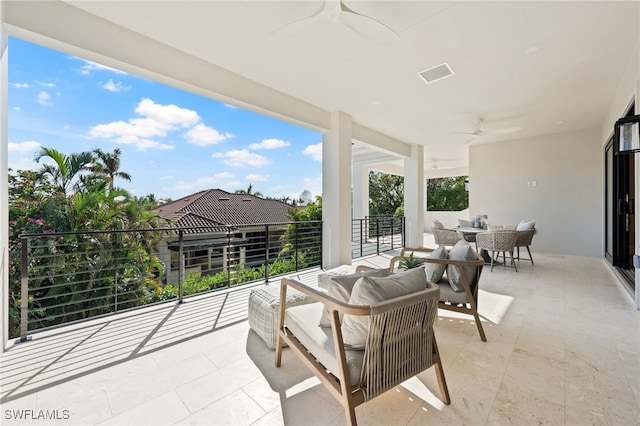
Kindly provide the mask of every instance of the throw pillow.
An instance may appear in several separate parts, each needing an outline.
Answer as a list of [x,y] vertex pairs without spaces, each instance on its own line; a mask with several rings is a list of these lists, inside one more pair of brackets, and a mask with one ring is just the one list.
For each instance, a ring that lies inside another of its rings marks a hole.
[[[449,260],[477,260],[476,253],[472,247],[465,241],[460,240],[450,251],[449,254]],[[459,292],[465,291],[459,267],[451,264],[447,266],[447,276],[451,287],[454,291]],[[466,282],[472,283],[478,266],[462,266],[462,272],[468,281]]]
[[[370,306],[379,302],[426,289],[427,283],[423,268],[416,268],[386,277],[363,277],[356,282],[349,300],[349,304]],[[364,349],[369,331],[369,316],[355,316],[346,314],[342,323],[342,331],[345,347],[352,349]]]
[[434,220],[433,221],[433,228],[436,229],[445,229],[444,225],[438,220],[436,219]]
[[516,231],[521,231],[530,230],[535,228],[535,220],[529,221],[521,220],[521,221],[517,226]]
[[[445,272],[447,264],[443,263],[431,263],[427,261],[426,263],[425,270],[427,280],[436,283],[441,280],[442,277]],[[444,246],[440,246],[428,255],[427,258],[440,259],[447,259],[448,257],[447,253]]]
[[[385,277],[391,274],[387,269],[375,269],[358,273],[331,277],[327,291],[327,295],[342,302],[347,303],[351,295],[352,290],[356,282],[361,278],[365,276],[380,277]],[[319,323],[319,327],[331,327],[331,314],[327,308],[324,308]]]

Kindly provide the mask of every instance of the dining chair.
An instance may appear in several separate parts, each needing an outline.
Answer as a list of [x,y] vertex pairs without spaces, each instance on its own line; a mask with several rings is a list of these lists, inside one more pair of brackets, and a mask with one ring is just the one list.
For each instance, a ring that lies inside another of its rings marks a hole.
[[516,244],[517,236],[517,231],[505,230],[499,230],[497,231],[481,232],[476,235],[476,244],[479,250],[485,250],[490,252],[491,264],[491,271],[493,271],[494,263],[502,252],[503,256],[503,262],[506,267],[506,253],[509,252],[511,259],[511,263],[517,273],[517,266],[514,260],[513,252]]

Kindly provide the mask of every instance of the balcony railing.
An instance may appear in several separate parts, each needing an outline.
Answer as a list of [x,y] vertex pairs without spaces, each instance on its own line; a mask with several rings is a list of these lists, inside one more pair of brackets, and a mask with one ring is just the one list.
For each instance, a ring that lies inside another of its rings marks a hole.
[[[270,277],[315,267],[322,267],[322,221],[223,226],[212,228],[172,228],[114,231],[74,232],[21,235],[20,253],[12,253],[11,259],[21,260],[11,267],[10,335],[24,341],[35,331],[169,301],[182,303],[185,297],[257,281],[269,281]],[[368,218],[364,220],[354,220],[354,229],[367,231],[353,234],[354,258],[398,248],[404,240],[404,222],[399,218]]]
[[352,227],[352,258],[356,258],[379,253],[405,246],[405,218],[396,216],[368,216],[363,219],[359,219],[353,220]]

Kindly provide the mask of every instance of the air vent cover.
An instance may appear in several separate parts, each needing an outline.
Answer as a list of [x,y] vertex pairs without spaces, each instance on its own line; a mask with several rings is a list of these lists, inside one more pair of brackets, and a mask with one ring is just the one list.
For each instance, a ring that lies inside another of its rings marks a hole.
[[454,71],[452,69],[448,63],[443,63],[443,64],[430,68],[419,73],[419,76],[423,78],[426,83],[432,83],[438,80],[455,75]]

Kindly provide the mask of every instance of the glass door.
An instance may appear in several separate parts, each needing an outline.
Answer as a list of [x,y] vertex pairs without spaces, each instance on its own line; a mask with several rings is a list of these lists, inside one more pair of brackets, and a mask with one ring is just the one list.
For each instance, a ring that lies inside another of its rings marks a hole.
[[[626,279],[631,288],[635,288],[635,269],[633,265],[633,257],[635,253],[635,200],[636,196],[635,181],[635,155],[613,155],[613,140],[610,140],[605,149],[606,204],[605,219],[605,256],[619,271]],[[632,104],[628,114],[633,115],[634,108]]]

